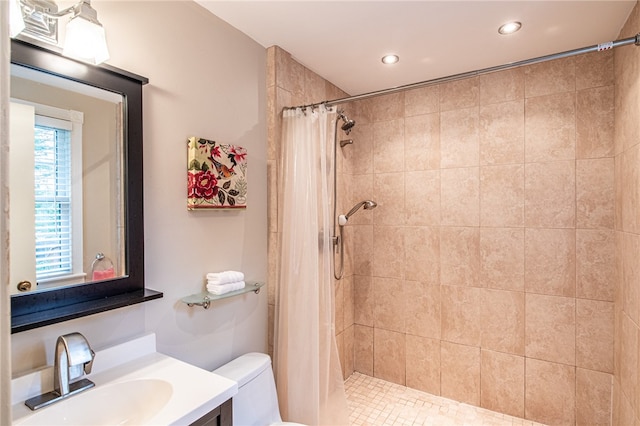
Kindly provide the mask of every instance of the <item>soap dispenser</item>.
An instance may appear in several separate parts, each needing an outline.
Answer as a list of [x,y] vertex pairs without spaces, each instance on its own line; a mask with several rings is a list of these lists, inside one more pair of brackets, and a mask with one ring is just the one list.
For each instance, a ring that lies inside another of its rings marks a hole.
[[99,281],[114,278],[115,272],[113,264],[111,260],[102,253],[97,253],[91,267],[92,271],[91,273],[92,281]]

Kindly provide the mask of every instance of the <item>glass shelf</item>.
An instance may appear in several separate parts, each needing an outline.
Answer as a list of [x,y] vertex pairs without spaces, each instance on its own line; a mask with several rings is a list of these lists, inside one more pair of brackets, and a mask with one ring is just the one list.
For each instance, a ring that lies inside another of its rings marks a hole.
[[219,295],[217,295],[204,291],[197,294],[193,294],[182,298],[181,301],[190,307],[194,306],[201,306],[205,309],[209,308],[212,301],[228,298],[252,292],[258,294],[265,283],[247,282],[243,289],[230,292]]

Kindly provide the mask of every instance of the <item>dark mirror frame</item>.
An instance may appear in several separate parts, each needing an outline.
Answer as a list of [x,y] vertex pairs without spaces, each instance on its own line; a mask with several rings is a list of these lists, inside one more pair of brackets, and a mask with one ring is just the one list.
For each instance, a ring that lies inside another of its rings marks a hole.
[[11,43],[11,63],[19,65],[123,95],[124,175],[125,266],[126,276],[114,279],[54,289],[41,290],[31,293],[15,294],[11,296],[11,333],[20,332],[155,299],[162,298],[162,293],[145,288],[144,275],[144,226],[143,203],[143,139],[142,86],[148,83],[148,79],[107,65],[96,66],[76,61],[63,56],[59,53],[15,39]]

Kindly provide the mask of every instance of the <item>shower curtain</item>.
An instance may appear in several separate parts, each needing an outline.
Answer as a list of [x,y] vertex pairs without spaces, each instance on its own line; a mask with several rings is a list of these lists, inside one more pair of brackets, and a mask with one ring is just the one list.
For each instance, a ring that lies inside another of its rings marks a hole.
[[312,425],[349,425],[344,385],[337,349],[333,316],[334,297],[333,284],[331,227],[332,221],[331,210],[333,198],[331,180],[333,169],[331,150],[335,128],[336,113],[326,107],[284,110],[281,150],[279,205],[280,250],[275,312],[274,367],[281,413],[284,420]]

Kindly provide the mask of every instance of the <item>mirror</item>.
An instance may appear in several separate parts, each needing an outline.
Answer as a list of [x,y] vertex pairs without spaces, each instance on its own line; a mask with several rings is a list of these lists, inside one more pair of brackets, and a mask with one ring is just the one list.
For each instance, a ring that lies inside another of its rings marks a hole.
[[[98,214],[83,202],[80,207],[82,219],[78,225],[83,235],[80,246],[89,248],[82,255],[79,282],[63,282],[63,286],[45,285],[35,291],[11,295],[12,333],[26,330],[162,297],[162,293],[144,288],[142,149],[142,86],[148,82],[146,78],[105,65],[95,66],[72,60],[52,51],[18,40],[12,40],[11,62],[14,69],[22,70],[25,74],[36,73],[62,82],[78,91],[92,94],[90,101],[96,103],[95,94],[99,92],[104,99],[100,99],[110,118],[101,130],[96,132],[95,139],[105,139],[91,161],[104,163],[110,177],[99,181],[97,189],[86,179],[80,179],[84,194],[90,193],[94,203],[105,201],[110,213],[92,224],[90,217]],[[88,262],[97,254],[97,250],[105,251],[113,264],[112,273],[86,278]],[[21,237],[23,229],[14,233],[11,225],[11,257],[24,244],[30,245],[33,238]],[[20,203],[19,190],[14,190],[12,178],[10,195],[11,205],[11,220],[22,215],[14,212],[14,202]],[[23,167],[26,163],[33,170],[33,159],[27,155],[24,161],[10,158],[10,169],[16,169],[16,160]],[[16,102],[21,107],[35,108],[32,104],[41,102],[30,99]],[[31,207],[22,209],[30,214],[24,222],[31,224]],[[86,140],[82,144],[83,158],[89,149]],[[20,90],[30,92],[27,83],[20,81],[17,85],[25,84]],[[96,227],[102,227],[101,237],[94,237]],[[87,174],[86,165],[81,165],[79,175]],[[12,132],[10,143],[12,151],[14,141]],[[121,141],[116,143],[116,135],[121,135]],[[51,98],[61,98],[60,94],[53,94]],[[106,143],[105,134],[111,142]]]
[[11,292],[34,291],[125,276],[124,261],[124,242],[122,164],[122,113],[123,99],[122,95],[21,66],[11,64],[11,136],[10,163],[19,166],[11,168],[10,190],[13,195],[10,207],[12,245],[11,249],[10,272]]

